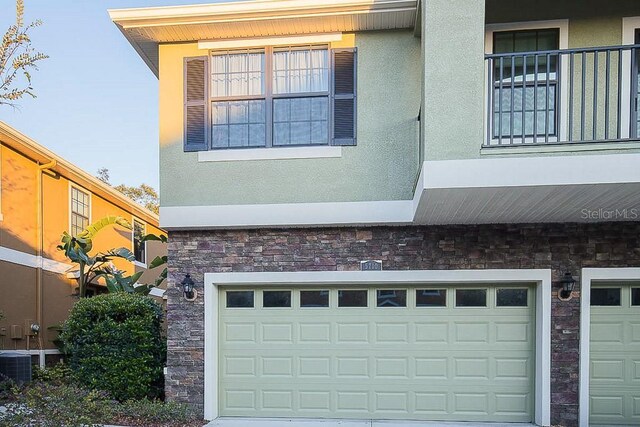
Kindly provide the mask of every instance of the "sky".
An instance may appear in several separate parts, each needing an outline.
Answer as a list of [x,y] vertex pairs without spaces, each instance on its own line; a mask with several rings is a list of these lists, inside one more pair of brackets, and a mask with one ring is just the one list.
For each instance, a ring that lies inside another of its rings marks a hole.
[[[201,3],[211,3],[216,1],[175,0],[25,0],[26,23],[40,18],[44,24],[31,32],[33,47],[51,57],[39,63],[39,70],[33,73],[32,83],[37,99],[23,98],[16,109],[0,105],[0,119],[94,176],[99,168],[109,168],[112,184],[138,185],[145,182],[158,190],[158,81],[109,18],[107,9]],[[2,35],[15,20],[15,0],[0,0],[0,31]]]

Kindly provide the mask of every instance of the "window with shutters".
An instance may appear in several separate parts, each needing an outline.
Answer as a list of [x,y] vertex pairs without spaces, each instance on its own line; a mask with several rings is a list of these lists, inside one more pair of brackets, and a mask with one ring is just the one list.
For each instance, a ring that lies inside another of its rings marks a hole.
[[185,76],[185,151],[197,151],[225,149],[331,145],[355,145],[355,49],[330,50],[326,45],[309,45],[225,51],[212,51],[209,57],[187,58]]

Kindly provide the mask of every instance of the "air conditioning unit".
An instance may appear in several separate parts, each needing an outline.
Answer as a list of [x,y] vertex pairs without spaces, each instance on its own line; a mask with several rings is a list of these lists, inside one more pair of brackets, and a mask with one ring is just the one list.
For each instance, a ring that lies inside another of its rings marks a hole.
[[14,380],[19,385],[32,381],[32,370],[31,355],[12,354],[0,354],[0,373]]

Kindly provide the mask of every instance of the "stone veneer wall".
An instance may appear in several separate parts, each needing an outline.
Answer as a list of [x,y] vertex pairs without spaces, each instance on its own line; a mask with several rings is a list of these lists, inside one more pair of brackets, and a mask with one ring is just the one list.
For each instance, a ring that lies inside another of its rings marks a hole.
[[[578,276],[582,267],[640,267],[640,223],[606,223],[602,224],[549,224],[407,227],[334,228],[211,231],[175,231],[169,233],[168,336],[168,373],[166,377],[166,390],[168,398],[189,403],[202,412],[203,406],[204,335],[202,286],[205,272],[359,270],[359,261],[366,259],[382,259],[385,270],[430,269],[466,269],[549,268],[553,270],[551,393],[553,424],[576,426],[578,415],[579,341],[579,284],[571,302],[561,302],[556,297],[556,283],[566,270]],[[176,286],[187,273],[191,273],[200,294],[196,302],[185,302]]]

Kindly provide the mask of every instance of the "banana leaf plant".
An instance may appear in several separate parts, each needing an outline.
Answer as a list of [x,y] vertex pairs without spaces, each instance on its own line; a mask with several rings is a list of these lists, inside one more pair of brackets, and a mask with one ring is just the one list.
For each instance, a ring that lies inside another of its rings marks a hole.
[[69,260],[78,265],[78,296],[82,298],[86,297],[87,286],[92,283],[96,283],[98,279],[103,278],[108,285],[112,278],[128,283],[135,283],[142,273],[137,273],[124,279],[121,272],[113,266],[112,261],[116,259],[124,259],[132,262],[136,256],[128,249],[123,247],[112,249],[92,255],[90,254],[93,248],[93,240],[99,232],[109,226],[118,226],[128,229],[133,229],[127,220],[118,216],[107,216],[89,226],[75,237],[64,231],[61,242],[57,249],[63,251]]
[[[116,271],[112,271],[104,276],[109,292],[117,292],[138,293],[148,295],[154,287],[160,286],[167,277],[167,269],[166,266],[152,284],[137,283],[142,273],[141,271],[130,276],[124,276],[122,272]],[[167,255],[163,256],[156,256],[147,267],[150,270],[167,264]],[[153,241],[157,241],[167,244],[167,237],[163,235],[146,234],[141,240],[142,242]]]
[[[167,279],[167,268],[166,266],[168,258],[166,254],[163,256],[156,256],[149,265],[148,269],[153,269],[165,265],[164,268],[156,279],[154,285],[152,285],[156,287],[161,285],[163,281]],[[151,241],[158,241],[166,245],[168,240],[166,235],[160,235],[148,234],[143,237],[142,242]]]

